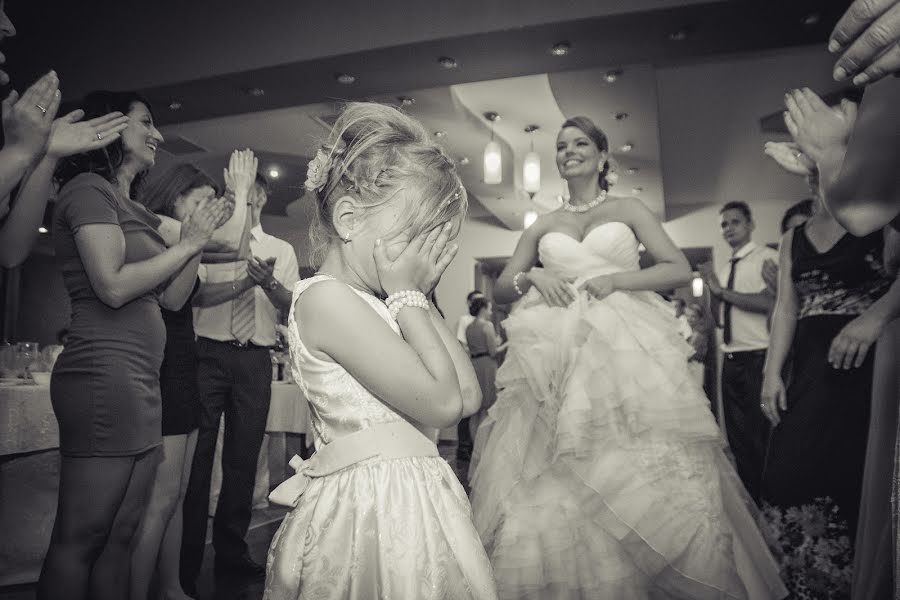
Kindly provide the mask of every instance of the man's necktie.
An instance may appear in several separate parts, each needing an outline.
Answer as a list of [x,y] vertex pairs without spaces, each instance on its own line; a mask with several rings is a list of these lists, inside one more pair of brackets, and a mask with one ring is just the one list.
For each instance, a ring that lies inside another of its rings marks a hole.
[[[724,344],[730,344],[732,339],[732,329],[731,314],[732,304],[726,301],[723,301],[723,318],[724,340]],[[741,258],[730,258],[730,269],[726,287],[729,290],[733,290],[736,271],[736,266],[740,259]]]
[[232,315],[231,330],[236,340],[243,344],[252,338],[255,332],[255,286],[236,297],[232,301]]

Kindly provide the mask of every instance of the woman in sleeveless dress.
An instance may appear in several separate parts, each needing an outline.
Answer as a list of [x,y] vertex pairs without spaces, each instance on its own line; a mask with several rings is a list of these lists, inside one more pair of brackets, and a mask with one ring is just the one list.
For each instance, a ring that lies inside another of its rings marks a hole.
[[356,102],[344,110],[325,145],[310,164],[306,185],[316,198],[318,212],[310,231],[317,251],[325,250],[318,274],[297,284],[288,325],[293,374],[309,402],[316,452],[309,461],[291,460],[298,473],[273,491],[270,500],[294,506],[275,535],[268,555],[265,599],[309,598],[332,599],[490,600],[497,597],[490,565],[471,519],[471,510],[463,488],[430,437],[436,428],[449,427],[478,410],[480,396],[470,360],[428,299],[456,249],[448,244],[464,213],[467,197],[450,159],[432,142],[422,126],[393,108]]
[[[477,433],[471,498],[475,523],[490,556],[501,598],[566,599],[776,599],[787,594],[755,522],[749,498],[723,453],[723,438],[714,421],[709,402],[686,366],[691,349],[681,336],[669,305],[651,290],[668,290],[688,283],[691,273],[686,259],[663,230],[657,218],[636,199],[607,198],[608,141],[587,117],[566,120],[557,138],[557,165],[572,194],[563,209],[543,216],[523,234],[494,291],[497,302],[519,301],[504,325],[509,341],[507,356],[497,375],[498,399]],[[638,246],[642,242],[657,264],[641,271]]]
[[466,329],[467,346],[478,381],[482,397],[482,405],[478,412],[469,418],[473,435],[486,415],[487,411],[496,401],[496,387],[495,383],[499,355],[505,350],[506,345],[496,333],[491,317],[492,305],[486,298],[481,297],[473,300],[469,306],[469,312],[475,319]]

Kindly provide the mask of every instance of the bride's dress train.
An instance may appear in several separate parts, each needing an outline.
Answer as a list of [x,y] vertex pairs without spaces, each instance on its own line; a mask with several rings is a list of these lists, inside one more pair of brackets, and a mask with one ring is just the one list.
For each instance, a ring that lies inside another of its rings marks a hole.
[[[531,290],[504,323],[511,344],[497,376],[498,399],[477,434],[471,472],[472,502],[476,527],[487,549],[502,598],[567,599],[776,599],[786,595],[775,565],[755,524],[753,504],[723,452],[723,440],[705,395],[686,367],[690,348],[680,335],[669,307],[652,292],[615,293],[599,302],[583,292],[568,308],[547,307],[536,290]],[[562,233],[547,233],[538,244],[545,269],[576,278],[575,286],[598,274],[638,269],[638,243],[628,225],[609,222],[590,231],[582,243]]]

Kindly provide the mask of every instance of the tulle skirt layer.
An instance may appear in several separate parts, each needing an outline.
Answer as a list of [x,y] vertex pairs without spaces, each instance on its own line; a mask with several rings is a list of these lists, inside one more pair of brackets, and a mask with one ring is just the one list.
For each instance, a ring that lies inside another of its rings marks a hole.
[[506,360],[497,373],[498,400],[477,432],[471,474],[474,521],[491,559],[501,598],[569,599],[582,598],[648,599],[779,598],[785,595],[775,565],[755,524],[752,503],[722,451],[724,442],[700,385],[688,370],[689,345],[681,338],[669,307],[651,293],[616,293],[599,302],[582,294],[569,308],[551,308],[528,296],[504,324],[511,342]]

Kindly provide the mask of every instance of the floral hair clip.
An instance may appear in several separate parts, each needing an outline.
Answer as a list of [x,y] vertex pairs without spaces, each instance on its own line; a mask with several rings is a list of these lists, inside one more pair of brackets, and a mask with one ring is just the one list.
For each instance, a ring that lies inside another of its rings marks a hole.
[[320,147],[317,151],[314,159],[310,161],[307,171],[307,178],[304,185],[307,190],[319,192],[324,188],[328,181],[330,173],[336,159],[342,155],[346,147],[343,141],[339,141],[338,145],[332,149],[326,146]]

